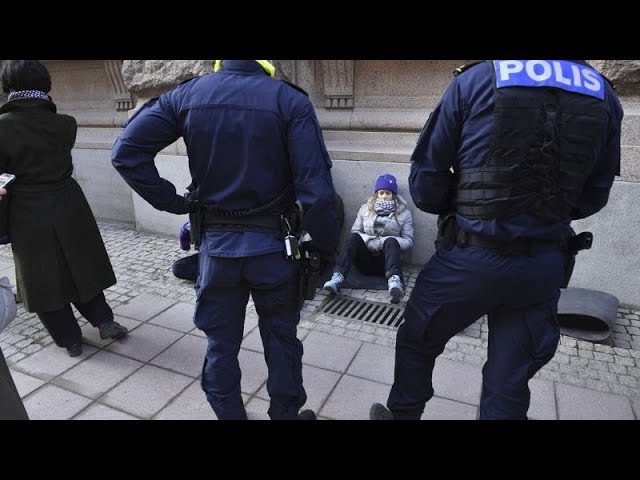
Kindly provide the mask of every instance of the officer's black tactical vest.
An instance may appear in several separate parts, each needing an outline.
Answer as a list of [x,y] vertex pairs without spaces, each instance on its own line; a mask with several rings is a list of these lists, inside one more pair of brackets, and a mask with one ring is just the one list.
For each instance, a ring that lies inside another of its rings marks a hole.
[[[495,100],[495,130],[485,166],[460,171],[457,195],[457,212],[462,216],[473,219],[503,219],[526,213],[553,222],[568,218],[571,210],[575,204],[594,161],[594,144],[597,137],[601,136],[606,124],[607,114],[604,101],[592,97],[555,88],[525,87],[496,88],[494,80]],[[489,61],[495,78],[494,64]]]

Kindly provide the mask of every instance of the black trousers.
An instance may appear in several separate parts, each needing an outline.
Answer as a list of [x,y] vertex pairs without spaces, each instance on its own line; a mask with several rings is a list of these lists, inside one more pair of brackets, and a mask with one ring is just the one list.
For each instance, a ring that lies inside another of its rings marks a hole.
[[[70,303],[58,310],[47,312],[38,312],[37,314],[43,324],[57,345],[61,347],[68,347],[74,344],[81,342],[82,333],[79,325],[74,315]],[[72,303],[80,313],[92,326],[97,327],[107,322],[112,321],[114,317],[111,309],[107,303],[103,291],[88,302],[84,303],[76,302]]]
[[404,284],[402,269],[402,257],[400,245],[395,238],[390,238],[384,241],[382,252],[376,255],[370,252],[361,236],[357,233],[351,233],[346,240],[335,267],[334,271],[341,273],[346,277],[354,264],[364,275],[376,275],[380,276],[384,275],[387,279],[394,275],[398,275]]
[[172,269],[173,274],[178,278],[188,280],[196,283],[197,278],[199,269],[199,253],[198,253],[176,260],[173,264]]

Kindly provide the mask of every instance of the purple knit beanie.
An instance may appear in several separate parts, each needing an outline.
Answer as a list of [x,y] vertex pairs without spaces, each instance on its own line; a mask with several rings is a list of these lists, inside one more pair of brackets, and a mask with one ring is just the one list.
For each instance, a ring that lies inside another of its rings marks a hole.
[[388,190],[397,195],[398,188],[396,178],[390,174],[386,174],[379,177],[376,182],[374,192],[383,189]]

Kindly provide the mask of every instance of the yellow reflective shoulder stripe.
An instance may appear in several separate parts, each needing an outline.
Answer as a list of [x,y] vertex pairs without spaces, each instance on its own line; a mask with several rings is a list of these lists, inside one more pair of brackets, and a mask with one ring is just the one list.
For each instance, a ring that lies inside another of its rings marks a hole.
[[[267,60],[254,60],[262,66],[262,67],[268,74],[271,78],[275,77],[276,70],[274,66]],[[213,71],[216,72],[221,68],[223,60],[215,60],[213,67]]]
[[256,62],[260,64],[263,68],[269,75],[272,79],[273,77],[274,79],[276,71],[275,68],[269,61],[265,60],[256,60]]

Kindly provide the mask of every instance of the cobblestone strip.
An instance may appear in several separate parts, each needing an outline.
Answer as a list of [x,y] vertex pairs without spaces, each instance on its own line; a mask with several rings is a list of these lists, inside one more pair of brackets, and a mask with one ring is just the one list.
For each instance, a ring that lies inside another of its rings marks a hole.
[[[595,344],[563,336],[554,359],[538,373],[537,377],[568,384],[640,398],[640,308],[621,304],[612,336],[606,343]],[[171,266],[174,261],[188,254],[179,249],[177,236],[164,236],[139,232],[132,226],[120,223],[100,221],[99,226],[119,283],[106,291],[106,297],[113,308],[129,301],[142,293],[149,293],[189,303],[195,303],[193,283],[177,279],[172,275]],[[302,313],[301,327],[391,347],[395,345],[396,329],[357,321],[350,321],[316,313],[317,309],[328,296],[321,290],[314,300],[306,303]],[[10,365],[53,343],[35,314],[27,312],[19,305],[17,317],[0,336],[0,345]],[[450,341],[443,354],[444,358],[481,366],[486,359],[488,328],[486,318],[481,318]],[[345,289],[342,293],[357,298],[386,303],[389,299],[386,291]],[[407,292],[401,304],[406,303],[421,267],[409,266],[404,270]],[[13,261],[10,245],[0,246],[0,262],[11,265]],[[255,315],[250,304],[248,315]]]

